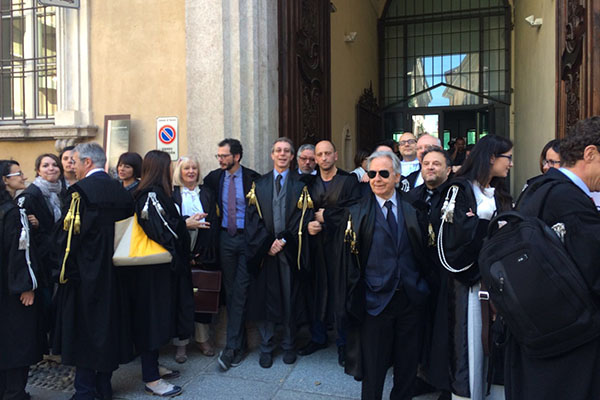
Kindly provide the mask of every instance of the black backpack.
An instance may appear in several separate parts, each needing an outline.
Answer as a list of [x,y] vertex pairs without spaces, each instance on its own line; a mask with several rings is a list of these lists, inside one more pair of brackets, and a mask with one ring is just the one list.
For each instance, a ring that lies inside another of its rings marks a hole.
[[[517,341],[526,355],[537,358],[552,357],[569,351],[600,336],[600,313],[592,297],[590,290],[577,267],[565,249],[557,233],[537,217],[527,216],[512,210],[497,216],[490,222],[487,235],[480,253],[478,262],[483,282],[486,286],[491,300],[508,328],[509,332]],[[559,182],[543,181],[531,186],[521,196],[537,191],[535,198],[540,200],[537,216],[539,217],[549,191]],[[504,221],[504,226],[499,228],[498,221]]]

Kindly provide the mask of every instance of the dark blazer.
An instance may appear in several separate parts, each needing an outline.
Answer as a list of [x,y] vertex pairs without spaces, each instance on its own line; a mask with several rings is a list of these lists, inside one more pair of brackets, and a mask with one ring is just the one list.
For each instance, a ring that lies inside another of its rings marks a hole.
[[[357,236],[352,240],[346,235],[342,260],[345,275],[347,291],[346,304],[348,315],[348,341],[346,349],[346,361],[345,372],[357,378],[362,378],[362,361],[360,333],[362,323],[366,314],[366,293],[365,272],[371,248],[374,244],[373,240],[376,221],[376,213],[378,205],[374,193],[362,199],[347,211],[347,221],[351,216],[352,224],[352,230]],[[420,305],[426,300],[429,292],[428,285],[422,277],[429,276],[427,263],[422,263],[425,243],[425,239],[419,224],[416,211],[405,198],[404,192],[397,191],[398,207],[404,215],[404,224],[398,228],[403,228],[409,240],[418,274],[414,276],[407,276],[403,283],[407,295],[413,304]],[[354,252],[352,248],[353,240],[355,247]]]
[[[211,189],[216,195],[217,204],[218,208],[217,212],[220,219],[222,216],[222,211],[223,207],[222,200],[222,191],[225,174],[225,170],[221,169],[215,169],[208,174],[204,179],[204,185]],[[242,170],[242,174],[244,194],[245,196],[250,190],[253,182],[260,177],[260,174],[251,169],[241,166]],[[249,199],[245,199],[247,205]]]
[[[358,256],[356,260],[358,265],[354,264],[346,265],[348,281],[348,287],[347,308],[354,318],[360,321],[365,315],[365,271],[373,241],[377,208],[378,204],[373,193],[349,209],[349,213],[352,217],[353,230],[357,235]],[[419,275],[410,277],[402,283],[412,303],[421,304],[426,300],[429,292],[428,286],[421,278],[429,275],[427,263],[422,263],[425,245],[425,237],[420,227],[416,211],[404,197],[403,193],[397,191],[398,206],[404,217],[404,224],[398,229],[404,229],[408,237]],[[385,232],[391,236],[389,230]]]
[[406,176],[402,176],[401,181],[401,186],[400,186],[404,192],[408,192],[413,189],[415,188],[415,184],[419,175],[420,173],[421,175],[421,166],[419,163],[419,168],[415,171]]

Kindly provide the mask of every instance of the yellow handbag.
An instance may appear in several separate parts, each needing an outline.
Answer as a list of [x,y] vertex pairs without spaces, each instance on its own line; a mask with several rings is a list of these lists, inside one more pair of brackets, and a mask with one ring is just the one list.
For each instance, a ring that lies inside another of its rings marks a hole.
[[113,262],[114,266],[140,266],[170,263],[172,259],[172,255],[162,246],[148,237],[139,224],[137,220],[137,214],[133,216],[115,223],[115,236]]

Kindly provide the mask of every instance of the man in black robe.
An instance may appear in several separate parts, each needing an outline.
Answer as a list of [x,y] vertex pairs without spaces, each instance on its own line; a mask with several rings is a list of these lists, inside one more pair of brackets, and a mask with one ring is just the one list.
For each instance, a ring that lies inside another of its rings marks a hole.
[[420,228],[416,211],[404,197],[402,191],[396,191],[395,186],[400,180],[400,162],[396,155],[390,152],[375,152],[368,159],[369,182],[373,193],[350,208],[344,235],[343,268],[346,272],[347,281],[348,337],[346,372],[362,380],[362,399],[381,399],[386,372],[391,364],[394,369],[394,383],[390,399],[412,399],[412,385],[416,375],[421,343],[425,304],[429,294],[429,285],[424,278],[429,275],[427,265],[423,264],[425,240]]
[[204,178],[205,185],[217,195],[217,208],[220,219],[219,254],[223,280],[223,286],[226,296],[227,318],[227,338],[226,345],[217,360],[222,370],[226,371],[231,367],[237,367],[243,361],[245,344],[245,329],[247,292],[250,279],[246,262],[246,245],[244,237],[245,221],[245,212],[248,202],[246,195],[250,190],[253,181],[260,176],[257,172],[245,167],[240,164],[243,154],[242,144],[236,139],[228,138],[221,141],[218,145],[218,152],[216,156],[219,162],[220,168],[212,171]]
[[63,213],[62,228],[58,245],[61,251],[61,267],[56,301],[57,311],[53,350],[62,356],[63,364],[77,366],[74,385],[76,390],[74,400],[108,399],[112,398],[111,377],[118,364],[129,356],[130,345],[122,342],[120,306],[117,278],[112,261],[114,250],[114,223],[128,217],[133,213],[133,199],[119,182],[110,178],[104,171],[106,157],[102,148],[93,142],[76,145],[73,156],[78,182],[69,188],[70,203]]
[[431,294],[427,307],[421,362],[421,370],[426,380],[432,387],[418,378],[415,387],[414,395],[440,390],[444,391],[448,399],[450,395],[450,389],[448,369],[448,360],[449,354],[448,343],[449,339],[448,328],[448,280],[446,271],[439,262],[436,244],[436,234],[439,230],[441,210],[444,199],[441,194],[446,186],[451,172],[452,162],[448,153],[439,147],[432,147],[425,149],[418,155],[421,161],[421,168],[419,172],[422,176],[423,184],[412,189],[408,195],[412,204],[418,211],[417,216],[420,222],[421,230],[427,235],[426,262],[429,266],[430,275],[427,280],[430,284]]
[[[518,203],[518,210],[524,214],[538,216],[539,206],[544,205],[539,217],[549,226],[564,234],[563,241],[565,248],[586,282],[592,297],[600,306],[600,214],[591,198],[591,192],[600,191],[600,117],[596,116],[577,123],[572,132],[560,145],[561,169],[552,168],[545,174],[530,180]],[[600,399],[600,336],[565,353],[549,358],[531,358],[513,336],[508,335],[509,340],[506,348],[505,369],[505,387],[507,400],[567,399],[571,400]],[[544,200],[539,193],[546,191],[531,189],[545,184],[554,185]],[[535,287],[536,292],[545,289],[541,287]]]
[[309,293],[311,318],[311,341],[297,353],[301,355],[308,355],[327,346],[327,335],[326,324],[334,319],[338,335],[336,342],[338,349],[338,360],[341,366],[344,362],[345,336],[344,330],[345,294],[344,281],[340,275],[339,260],[341,248],[341,241],[335,239],[343,229],[342,224],[343,212],[345,208],[355,203],[360,197],[360,191],[356,176],[336,168],[337,156],[337,150],[332,142],[325,140],[317,143],[315,154],[317,163],[319,167],[319,173],[308,187],[315,206],[315,219],[309,223],[308,229],[310,234],[311,260],[311,273]]
[[248,319],[258,321],[258,327],[261,337],[259,365],[264,368],[271,367],[273,359],[275,324],[282,324],[284,333],[281,345],[284,351],[283,362],[290,365],[296,361],[295,341],[296,327],[305,317],[302,285],[305,271],[300,270],[307,266],[304,258],[308,243],[303,238],[306,234],[306,228],[313,215],[309,194],[304,183],[292,177],[290,167],[294,152],[292,142],[286,138],[278,138],[273,145],[271,155],[274,162],[273,170],[259,178],[249,196],[249,205],[246,210],[246,228],[245,233],[247,246],[248,268],[253,277],[248,296]]

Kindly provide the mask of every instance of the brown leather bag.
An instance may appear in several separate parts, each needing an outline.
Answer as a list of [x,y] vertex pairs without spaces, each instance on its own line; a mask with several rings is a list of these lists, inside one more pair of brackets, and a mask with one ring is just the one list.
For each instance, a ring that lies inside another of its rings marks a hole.
[[221,281],[222,275],[221,271],[215,271],[200,269],[192,269],[192,277],[194,296],[195,312],[202,313],[209,313],[214,314],[218,313],[221,285]]

